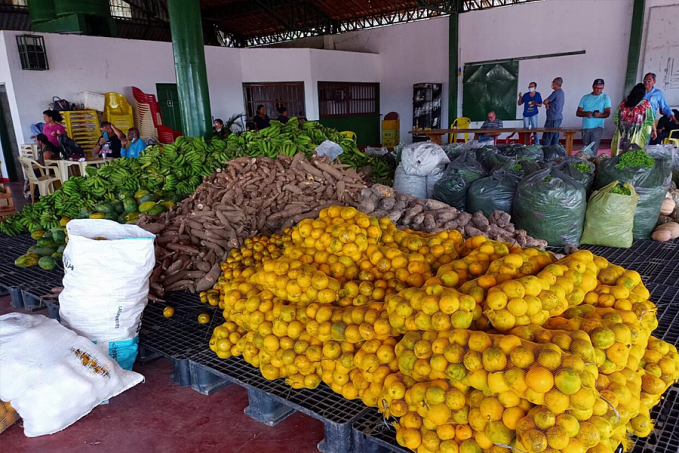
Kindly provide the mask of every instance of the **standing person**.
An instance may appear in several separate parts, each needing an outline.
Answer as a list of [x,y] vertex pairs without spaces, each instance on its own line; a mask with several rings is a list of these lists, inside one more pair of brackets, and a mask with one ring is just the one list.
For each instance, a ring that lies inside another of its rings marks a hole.
[[[557,128],[561,126],[563,118],[563,109],[565,102],[565,95],[562,88],[563,80],[561,77],[556,77],[552,82],[552,87],[553,91],[548,98],[544,100],[544,104],[546,111],[546,119],[544,127],[547,128]],[[559,132],[554,132],[552,133],[543,133],[541,143],[544,146],[555,145],[559,143]]]
[[45,122],[42,132],[47,137],[51,144],[58,148],[59,144],[58,135],[66,135],[66,131],[63,125],[59,124],[63,119],[59,112],[52,110],[47,110],[43,112],[43,118]]
[[133,127],[128,130],[127,137],[121,141],[123,147],[121,149],[121,157],[138,158],[140,153],[145,149],[147,145],[144,140],[140,139],[140,131],[135,127]]
[[120,137],[125,135],[108,121],[103,121],[100,126],[100,130],[102,134],[94,148],[92,153],[98,154],[102,157],[120,158],[122,145]]
[[538,108],[542,106],[542,101],[541,94],[536,91],[537,87],[537,82],[530,82],[528,90],[529,92],[525,94],[519,93],[518,98],[518,106],[524,105],[523,118],[523,122],[524,128],[538,128]]
[[594,144],[590,151],[590,155],[596,157],[603,132],[605,121],[610,115],[612,106],[610,98],[607,94],[603,93],[605,83],[603,79],[595,79],[592,88],[592,93],[586,95],[581,98],[576,114],[577,117],[583,118],[582,123],[582,139],[585,147],[593,143]]
[[611,147],[611,155],[614,156],[630,148],[631,145],[636,145],[643,149],[649,141],[650,138],[655,139],[657,135],[654,122],[655,116],[651,103],[645,99],[645,94],[646,90],[644,84],[638,83],[631,91],[625,100],[623,100],[614,116],[616,127]]
[[656,114],[659,109],[663,114],[669,117],[670,121],[674,122],[679,124],[679,118],[676,117],[666,100],[662,91],[654,86],[656,82],[656,74],[652,73],[649,73],[644,76],[643,83],[645,90],[644,100],[648,100],[649,101],[654,114]]
[[288,120],[289,120],[287,108],[284,106],[280,106],[277,110],[279,114],[279,115],[276,119],[283,124],[287,124]]
[[[670,133],[676,130],[679,130],[679,123],[673,122],[668,115],[663,115],[658,122],[656,126],[657,136],[654,140],[651,141],[651,144],[655,145],[662,144],[665,139],[669,137]],[[679,118],[679,110],[674,109],[672,112],[675,118]]]
[[[487,115],[487,120],[481,125],[481,129],[503,129],[503,124],[502,120],[497,119],[496,112],[494,111],[489,111]],[[501,134],[496,133],[494,134],[476,134],[476,139],[481,143],[494,141],[495,138]]]
[[257,125],[257,130],[261,130],[266,128],[270,126],[270,119],[266,113],[266,108],[262,105],[258,105],[256,110],[256,114],[253,118],[253,122]]

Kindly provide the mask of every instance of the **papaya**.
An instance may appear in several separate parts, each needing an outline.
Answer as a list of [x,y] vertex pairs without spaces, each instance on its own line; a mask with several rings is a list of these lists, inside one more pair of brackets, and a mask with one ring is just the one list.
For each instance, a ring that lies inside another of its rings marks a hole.
[[57,250],[56,253],[63,253],[65,249],[66,246],[65,245],[61,245]]
[[42,237],[43,238],[38,239],[38,241],[39,241],[43,239],[47,240],[51,240],[52,236],[52,231],[50,230],[46,230]]
[[125,215],[125,223],[135,223],[138,221],[139,217],[139,213],[137,212],[132,212]]
[[63,258],[63,253],[60,252],[56,252],[51,255],[51,256],[56,262],[61,263]]
[[32,239],[36,240],[36,241],[42,238],[45,233],[45,230],[35,230],[37,231],[33,231],[31,234]]
[[66,233],[62,228],[52,229],[52,239],[55,244],[64,244],[65,242],[66,237]]
[[[54,243],[54,241],[50,238],[52,237],[47,238],[44,236],[36,242],[39,247],[53,245]],[[51,237],[51,232],[49,232],[50,234]]]
[[154,201],[156,200],[156,196],[154,194],[148,193],[141,197],[138,201],[140,204],[146,202],[150,201]]
[[152,201],[148,201],[141,203],[139,206],[139,212],[142,213],[146,213],[156,206],[156,203]]
[[113,212],[111,213],[107,213],[104,215],[104,219],[109,220],[117,221],[118,215],[117,213]]
[[61,217],[60,222],[59,220],[60,226],[65,227],[67,223],[71,220],[69,217]]
[[150,193],[149,192],[149,191],[144,189],[140,189],[135,192],[134,197],[137,201],[145,195]]
[[115,213],[120,214],[122,214],[124,210],[124,206],[122,201],[117,199],[112,202],[111,203],[112,206]]
[[166,210],[164,205],[160,204],[157,204],[148,211],[147,212],[148,215],[151,215],[156,216],[162,214]]
[[134,198],[132,197],[127,197],[122,200],[124,206],[123,213],[126,214],[132,212],[134,212],[138,210],[138,205]]
[[124,224],[126,221],[126,214],[120,214],[116,219],[117,222],[121,224]]
[[160,202],[167,210],[174,208],[176,205],[174,201],[169,201],[162,201]]
[[96,212],[89,215],[89,218],[92,219],[103,219],[105,216],[105,214],[100,212]]
[[45,256],[50,256],[57,251],[57,247],[55,243],[53,246],[37,246],[33,248],[29,249],[31,254],[34,254],[40,257]]
[[119,192],[118,198],[122,201],[124,201],[125,198],[130,198],[134,199],[134,192],[130,190],[125,190],[120,193]]
[[29,267],[37,265],[39,260],[38,256],[34,254],[26,254],[17,258],[14,263],[16,266],[26,268],[24,267]]
[[78,219],[85,219],[90,218],[91,213],[86,207],[82,207],[80,211],[76,217]]
[[97,203],[94,208],[96,212],[100,213],[109,214],[115,212],[114,207],[109,203]]
[[52,270],[56,267],[56,263],[53,257],[51,256],[44,256],[39,259],[38,263],[39,267],[40,267],[45,270]]

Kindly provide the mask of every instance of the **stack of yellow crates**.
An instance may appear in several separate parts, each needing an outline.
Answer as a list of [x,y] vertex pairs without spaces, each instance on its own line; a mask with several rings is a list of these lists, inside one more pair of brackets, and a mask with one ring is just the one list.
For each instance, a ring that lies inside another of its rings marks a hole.
[[124,133],[126,134],[128,130],[134,126],[134,118],[132,106],[128,102],[124,96],[118,93],[112,92],[105,93],[105,108],[103,118],[114,125]]
[[64,118],[64,124],[67,134],[71,138],[87,152],[93,149],[101,135],[99,119],[95,110],[82,110],[78,111],[65,111],[61,113]]

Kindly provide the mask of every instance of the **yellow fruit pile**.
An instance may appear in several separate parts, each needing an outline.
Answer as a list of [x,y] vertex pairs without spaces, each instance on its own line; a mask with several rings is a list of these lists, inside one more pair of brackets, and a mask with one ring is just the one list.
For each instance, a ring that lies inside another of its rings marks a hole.
[[558,262],[550,252],[522,248],[476,236],[465,241],[457,231],[428,234],[397,230],[388,218],[375,219],[350,208],[333,206],[277,236],[250,238],[222,264],[223,274],[215,288],[200,295],[202,301],[222,308],[226,322],[215,329],[209,347],[221,358],[239,356],[260,369],[266,379],[284,378],[292,388],[315,388],[323,382],[346,399],[358,398],[395,420],[397,442],[418,453],[509,453],[510,448],[529,453],[611,453],[621,444],[627,448],[629,434],[648,436],[652,430],[650,411],[670,385],[679,378],[679,355],[675,347],[650,335],[657,326],[654,305],[638,274],[581,250]]

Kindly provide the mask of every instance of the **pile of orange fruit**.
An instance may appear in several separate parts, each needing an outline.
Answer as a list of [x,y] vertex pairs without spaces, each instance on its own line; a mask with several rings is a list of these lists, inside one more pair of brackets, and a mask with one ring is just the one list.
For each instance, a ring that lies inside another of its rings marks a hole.
[[315,388],[323,383],[348,400],[359,398],[368,406],[379,408],[396,426],[396,441],[417,453],[510,453],[511,449],[532,453],[607,453],[629,445],[629,435],[648,436],[653,428],[649,411],[679,377],[679,355],[675,347],[650,335],[657,326],[656,309],[638,273],[617,266],[584,250],[559,260],[548,252],[475,237],[465,239],[456,231],[433,234],[398,230],[388,218],[375,219],[352,208],[333,206],[278,235],[251,237],[222,264],[223,273],[214,289],[201,294],[201,301],[221,307],[226,322],[215,329],[209,347],[222,359],[240,355],[270,380],[283,379],[294,388]]

